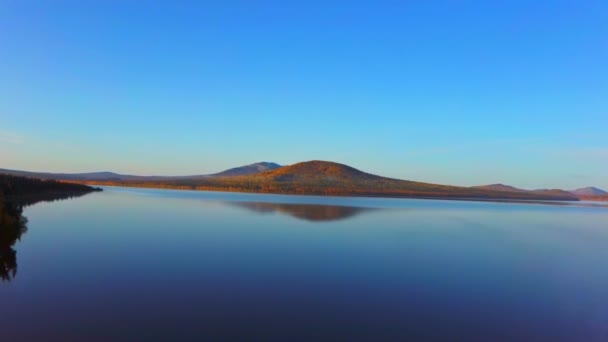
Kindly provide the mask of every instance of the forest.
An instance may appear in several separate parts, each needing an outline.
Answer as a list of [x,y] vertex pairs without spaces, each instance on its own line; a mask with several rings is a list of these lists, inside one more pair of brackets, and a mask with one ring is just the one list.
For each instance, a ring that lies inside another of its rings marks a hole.
[[90,184],[190,190],[225,191],[284,194],[352,196],[389,197],[463,199],[480,199],[535,200],[567,200],[574,201],[579,200],[574,195],[561,192],[512,192],[443,185],[402,180],[383,177],[366,173],[345,165],[331,162],[317,161],[310,161],[296,164],[252,175],[224,177],[209,177],[193,179],[170,179],[158,181],[105,181],[86,182]]
[[33,204],[40,201],[49,201],[77,196],[96,191],[101,191],[101,189],[92,187],[87,185],[67,182],[24,177],[0,174],[0,201],[10,202],[14,205],[23,206]]
[[81,184],[67,183],[55,181],[0,174],[0,281],[10,281],[17,275],[17,253],[13,247],[27,230],[27,220],[22,214],[24,207],[38,202],[59,200],[83,195],[95,191],[101,191],[101,189]]
[[20,240],[22,235],[27,231],[26,225],[27,221],[22,215],[22,208],[0,200],[0,280],[4,281],[8,281],[16,276],[17,268],[17,263],[16,252],[13,248],[16,242]]

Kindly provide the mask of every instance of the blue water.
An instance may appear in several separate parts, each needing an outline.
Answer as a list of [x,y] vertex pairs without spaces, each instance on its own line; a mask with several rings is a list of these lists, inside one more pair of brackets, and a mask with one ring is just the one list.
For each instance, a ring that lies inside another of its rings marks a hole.
[[29,221],[27,232],[16,245],[18,269],[14,279],[0,284],[0,336],[7,341],[43,341],[174,340],[383,341],[608,341],[608,207],[545,204],[269,195],[118,188],[108,186],[103,192],[65,201],[35,204],[23,212]]

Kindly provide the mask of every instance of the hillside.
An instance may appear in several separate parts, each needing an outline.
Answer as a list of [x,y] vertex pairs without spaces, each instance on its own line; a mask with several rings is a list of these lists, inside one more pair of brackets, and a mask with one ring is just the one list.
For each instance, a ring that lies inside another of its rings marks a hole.
[[35,172],[15,170],[5,169],[0,169],[0,174],[43,179],[58,180],[119,180],[126,179],[130,177],[137,177],[135,176],[122,175],[111,172],[100,172],[78,173],[61,173],[39,172]]
[[187,178],[202,177],[200,176],[185,176],[177,177],[155,176],[144,176],[120,174],[106,171],[96,172],[74,173],[62,173],[40,172],[35,172],[16,170],[4,169],[0,169],[0,174],[24,177],[61,181],[156,181],[175,178]]
[[573,193],[564,190],[558,189],[538,189],[536,190],[532,190],[531,192],[538,194],[548,195],[563,196],[571,196],[572,194]]
[[599,196],[608,195],[608,192],[605,191],[601,189],[594,187],[587,187],[578,189],[574,190],[569,191],[578,196]]
[[475,186],[471,188],[490,190],[495,191],[508,192],[527,193],[531,193],[546,196],[571,197],[572,193],[564,190],[558,189],[548,189],[526,190],[507,185],[501,184],[490,184],[492,185]]
[[281,165],[270,162],[260,162],[252,164],[233,168],[218,173],[205,175],[167,176],[154,176],[128,175],[105,171],[99,172],[71,173],[34,172],[17,170],[4,169],[0,169],[0,174],[51,180],[68,181],[97,181],[110,182],[133,181],[142,181],[146,182],[153,181],[157,182],[188,179],[195,179],[211,177],[239,176],[259,173],[264,171],[278,169]]
[[227,177],[210,177],[198,179],[181,179],[158,182],[151,181],[143,182],[134,181],[116,182],[97,182],[96,184],[200,190],[229,191],[288,194],[324,195],[397,197],[428,198],[508,199],[517,200],[578,200],[573,194],[563,194],[503,191],[432,184],[387,178],[367,173],[343,164],[324,161],[308,161],[252,175]]
[[346,165],[332,162],[320,161],[310,161],[308,162],[302,162],[288,166],[283,167],[279,169],[264,172],[257,175],[259,177],[271,179],[282,182],[291,181],[296,181],[300,182],[307,181],[320,181],[324,182],[353,180],[362,181],[389,179],[366,173]]
[[590,201],[595,201],[608,202],[608,195],[602,195],[590,196],[580,195],[577,197],[581,200]]
[[281,165],[275,163],[269,162],[260,162],[256,163],[239,167],[232,168],[218,173],[209,175],[211,177],[224,177],[241,176],[255,174],[266,171],[271,170],[280,169]]
[[491,185],[473,186],[472,188],[488,190],[496,191],[511,192],[529,192],[526,190],[520,189],[512,186],[501,184],[489,184]]

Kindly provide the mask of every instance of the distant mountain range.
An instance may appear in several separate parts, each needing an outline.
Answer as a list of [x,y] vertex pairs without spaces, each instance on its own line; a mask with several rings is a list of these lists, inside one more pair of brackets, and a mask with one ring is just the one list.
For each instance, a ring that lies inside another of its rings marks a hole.
[[182,179],[192,179],[210,177],[239,176],[253,174],[268,170],[272,170],[281,167],[279,164],[268,162],[261,162],[229,169],[218,173],[206,175],[172,176],[149,176],[127,175],[107,171],[101,172],[77,173],[59,173],[37,172],[22,171],[18,170],[0,169],[0,174],[5,174],[28,177],[45,179],[58,180],[85,181],[156,181]]
[[471,188],[474,188],[490,190],[511,192],[524,193],[550,194],[562,195],[571,194],[575,195],[578,199],[593,200],[599,200],[603,201],[608,200],[608,192],[598,188],[594,187],[587,187],[574,190],[568,191],[557,189],[547,189],[527,190],[521,189],[507,185],[501,184],[489,184],[491,185],[475,186]]
[[601,189],[594,187],[584,187],[586,188],[582,188],[570,191],[572,193],[576,195],[583,196],[597,196],[608,195],[608,192],[605,191]]
[[490,190],[499,191],[519,193],[531,193],[545,195],[567,196],[576,195],[571,192],[559,189],[546,189],[526,190],[507,185],[501,184],[490,184],[492,185],[475,186],[471,188],[473,188]]
[[501,184],[489,184],[491,185],[473,186],[472,188],[482,189],[498,191],[513,192],[527,192],[527,190],[516,188],[512,186]]
[[3,174],[35,178],[57,180],[114,180],[125,179],[132,176],[121,175],[111,172],[101,172],[79,173],[58,173],[38,172],[34,172],[14,170],[4,169],[0,169],[0,173]]
[[469,187],[462,187],[418,182],[388,178],[367,173],[346,165],[327,161],[308,161],[285,166],[270,162],[261,162],[229,169],[215,174],[183,176],[147,176],[125,175],[109,172],[98,172],[69,174],[63,173],[42,173],[0,169],[0,173],[40,178],[71,181],[92,184],[185,189],[271,193],[333,195],[437,198],[460,198],[497,200],[576,200],[580,198],[589,199],[594,196],[604,196],[608,193],[596,188],[585,188],[570,192],[558,189],[525,190],[502,184],[497,184]]
[[206,176],[197,176],[154,178],[147,177],[112,180],[74,180],[85,183],[139,187],[186,189],[193,190],[232,191],[266,193],[323,195],[398,197],[503,200],[578,200],[575,195],[565,192],[519,192],[477,188],[462,187],[425,183],[388,178],[367,173],[346,165],[327,161],[309,161],[281,167],[277,164],[264,162],[245,166]]

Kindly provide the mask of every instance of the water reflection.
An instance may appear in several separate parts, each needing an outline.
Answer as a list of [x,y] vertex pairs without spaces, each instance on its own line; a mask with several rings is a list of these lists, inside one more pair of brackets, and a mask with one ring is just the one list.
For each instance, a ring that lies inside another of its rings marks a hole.
[[24,207],[30,205],[40,202],[49,202],[82,196],[73,194],[67,195],[50,195],[46,194],[42,196],[33,197],[12,201],[6,201],[0,198],[0,279],[4,282],[8,282],[15,278],[17,271],[17,255],[16,251],[13,247],[21,238],[23,234],[27,232],[27,218],[22,215]]
[[247,209],[260,214],[273,213],[278,213],[285,214],[298,219],[315,222],[324,221],[335,221],[342,220],[353,217],[362,213],[380,210],[379,208],[370,208],[346,206],[310,204],[280,203],[256,202],[226,202],[232,205]]
[[524,204],[536,204],[540,205],[563,206],[590,207],[608,207],[608,203],[604,202],[594,201],[560,201],[538,200],[523,200],[501,199],[459,199],[461,200],[477,202],[503,203]]
[[26,224],[27,220],[22,215],[22,207],[6,203],[0,200],[0,278],[3,281],[9,281],[16,276],[17,268],[16,252],[13,248],[14,245],[27,230]]

